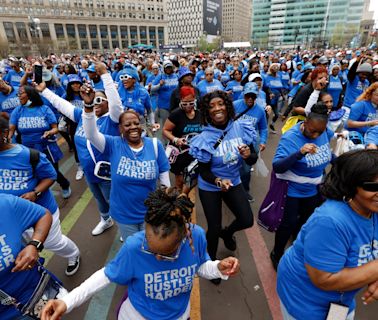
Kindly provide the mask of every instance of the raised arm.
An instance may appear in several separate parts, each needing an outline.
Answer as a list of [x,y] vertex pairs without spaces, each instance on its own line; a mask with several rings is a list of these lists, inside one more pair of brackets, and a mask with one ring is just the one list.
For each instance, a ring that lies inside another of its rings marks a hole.
[[123,111],[123,107],[122,102],[117,89],[111,76],[107,71],[105,64],[101,63],[96,63],[96,72],[101,78],[103,82],[106,96],[108,100],[109,114],[112,121],[118,123],[119,118]]
[[58,111],[67,117],[71,120],[75,122],[74,114],[75,106],[66,100],[60,97],[53,92],[47,88],[45,82],[43,82],[35,87],[40,93],[41,91],[41,95],[49,101]]

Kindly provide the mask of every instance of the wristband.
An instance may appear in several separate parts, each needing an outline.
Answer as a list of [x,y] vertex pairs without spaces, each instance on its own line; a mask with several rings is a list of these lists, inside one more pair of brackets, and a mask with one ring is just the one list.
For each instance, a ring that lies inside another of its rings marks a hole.
[[32,191],[35,193],[37,199],[38,198],[41,196],[42,192],[35,190]]
[[178,139],[177,137],[174,137],[173,142],[175,145],[177,143]]
[[87,108],[93,109],[91,108],[93,108],[95,104],[92,102],[93,103],[89,104],[84,103],[84,107]]

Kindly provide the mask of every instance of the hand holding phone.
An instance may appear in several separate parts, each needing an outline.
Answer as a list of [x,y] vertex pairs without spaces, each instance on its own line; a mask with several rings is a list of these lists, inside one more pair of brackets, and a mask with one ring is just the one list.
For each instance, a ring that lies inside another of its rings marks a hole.
[[42,65],[34,65],[34,72],[33,70],[34,77],[33,75],[34,81],[35,83],[40,84],[42,81]]

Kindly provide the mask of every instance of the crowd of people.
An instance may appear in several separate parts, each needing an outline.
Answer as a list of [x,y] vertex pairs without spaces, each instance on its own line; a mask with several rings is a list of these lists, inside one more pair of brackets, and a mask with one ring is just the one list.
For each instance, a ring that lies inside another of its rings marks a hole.
[[[284,319],[321,319],[340,311],[349,320],[354,318],[356,292],[365,287],[364,302],[368,303],[378,298],[378,217],[378,53],[362,49],[347,50],[186,53],[122,52],[83,55],[51,54],[47,57],[9,57],[0,62],[0,204],[4,218],[0,223],[0,319],[34,319],[20,306],[29,305],[40,288],[41,269],[37,254],[45,248],[67,259],[66,276],[73,276],[80,267],[80,251],[76,243],[61,233],[59,208],[51,189],[55,181],[60,186],[62,199],[71,198],[71,183],[59,169],[59,162],[63,157],[57,138],[64,139],[76,162],[76,181],[84,178],[97,204],[99,220],[89,236],[99,236],[116,223],[123,246],[114,259],[65,296],[49,301],[37,318],[55,320],[81,304],[111,282],[129,287],[118,312],[119,320],[164,319],[189,320],[190,308],[189,298],[196,273],[219,286],[222,280],[237,274],[240,266],[236,256],[218,260],[218,243],[220,238],[231,253],[237,249],[235,233],[254,226],[251,204],[254,200],[251,180],[253,167],[269,144],[269,134],[281,134],[272,162],[272,180],[282,181],[284,188],[279,225],[275,230],[275,242],[270,254],[272,265],[277,272],[277,289]],[[205,230],[191,222],[193,204],[187,195],[196,184],[206,220]],[[222,223],[223,202],[235,217],[227,227]],[[334,143],[344,149],[335,156]]]

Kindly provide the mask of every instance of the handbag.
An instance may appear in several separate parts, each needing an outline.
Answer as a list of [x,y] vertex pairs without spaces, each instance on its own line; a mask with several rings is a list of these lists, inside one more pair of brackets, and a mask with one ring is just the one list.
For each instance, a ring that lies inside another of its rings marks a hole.
[[0,303],[3,305],[10,306],[12,305],[22,313],[22,315],[27,315],[33,319],[39,320],[41,315],[42,310],[49,300],[52,299],[61,298],[67,294],[68,292],[63,286],[61,281],[57,277],[51,273],[40,264],[37,267],[39,272],[41,275],[39,282],[29,300],[24,304],[19,303],[16,299],[9,295],[7,293],[0,289]]
[[271,174],[271,179],[269,189],[262,203],[258,213],[258,224],[262,227],[268,231],[273,232],[277,230],[281,223],[284,213],[288,188],[288,181],[277,178],[275,173],[273,170]]

